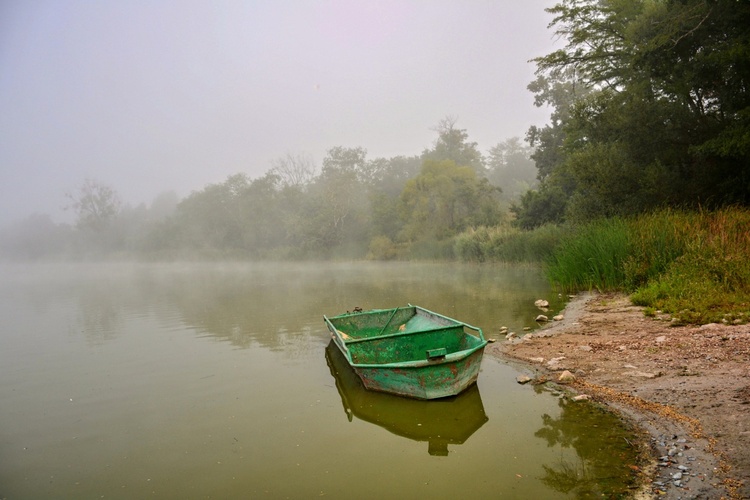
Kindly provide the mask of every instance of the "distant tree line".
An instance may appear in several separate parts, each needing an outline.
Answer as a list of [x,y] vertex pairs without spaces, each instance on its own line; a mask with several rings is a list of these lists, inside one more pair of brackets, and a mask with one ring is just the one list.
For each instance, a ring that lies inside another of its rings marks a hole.
[[169,193],[159,196],[151,206],[128,207],[120,199],[115,189],[93,180],[86,180],[77,192],[66,194],[76,218],[75,226],[53,224],[48,216],[34,216],[4,231],[0,238],[0,248],[5,256],[35,258],[56,256],[81,257],[222,258],[361,258],[388,259],[418,257],[444,257],[450,253],[450,239],[471,227],[500,225],[507,217],[510,197],[518,196],[536,182],[530,148],[516,138],[499,143],[484,156],[465,130],[457,127],[455,118],[447,117],[438,124],[436,142],[417,156],[369,159],[363,147],[334,147],[329,149],[319,168],[308,155],[288,154],[275,160],[265,174],[255,180],[243,173],[232,175],[221,183],[208,185],[181,200]]

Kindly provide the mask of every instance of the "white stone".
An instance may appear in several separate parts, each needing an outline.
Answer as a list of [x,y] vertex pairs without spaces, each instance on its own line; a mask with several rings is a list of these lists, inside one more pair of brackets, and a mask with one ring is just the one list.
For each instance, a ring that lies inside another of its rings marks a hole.
[[524,375],[519,375],[516,377],[516,381],[520,384],[525,384],[531,381],[532,380],[531,377]]

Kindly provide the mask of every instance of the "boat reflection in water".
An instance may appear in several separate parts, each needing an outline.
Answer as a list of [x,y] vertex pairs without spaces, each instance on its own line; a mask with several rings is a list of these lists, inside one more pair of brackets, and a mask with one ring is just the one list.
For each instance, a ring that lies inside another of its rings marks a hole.
[[358,376],[354,372],[332,340],[326,348],[326,359],[330,370],[335,380],[348,420],[352,421],[353,417],[378,425],[397,435],[417,441],[427,441],[429,455],[447,456],[449,444],[459,445],[463,443],[477,430],[488,421],[477,385],[473,385],[457,396],[427,401],[407,398],[380,392],[366,390]]

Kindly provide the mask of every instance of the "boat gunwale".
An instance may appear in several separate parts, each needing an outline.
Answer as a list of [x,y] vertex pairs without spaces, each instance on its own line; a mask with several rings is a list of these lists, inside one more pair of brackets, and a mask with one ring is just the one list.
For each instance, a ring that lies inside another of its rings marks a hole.
[[392,363],[370,363],[366,364],[350,361],[350,365],[355,368],[370,369],[392,369],[396,368],[403,369],[416,369],[428,366],[435,366],[459,362],[473,355],[476,351],[483,350],[489,342],[483,340],[480,344],[474,347],[451,353],[438,360],[431,360],[427,359],[421,360],[404,361]]

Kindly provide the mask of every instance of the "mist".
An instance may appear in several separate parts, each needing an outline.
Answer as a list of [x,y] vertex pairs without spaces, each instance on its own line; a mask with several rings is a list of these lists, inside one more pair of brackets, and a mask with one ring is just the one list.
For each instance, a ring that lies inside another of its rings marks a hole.
[[241,171],[255,179],[269,170],[276,159],[288,153],[308,155],[319,166],[330,147],[363,147],[370,158],[418,155],[435,141],[434,125],[444,116],[454,116],[484,153],[502,140],[523,135],[530,125],[544,123],[549,113],[533,106],[533,96],[525,87],[533,78],[534,66],[528,59],[549,53],[555,42],[547,28],[551,16],[543,11],[555,2],[347,2],[212,2],[167,0],[158,2],[73,1],[5,2],[0,7],[0,169],[0,227],[36,213],[50,215],[52,222],[74,222],[64,197],[90,177],[114,188],[128,205],[150,204],[161,192],[175,191],[181,198]]

